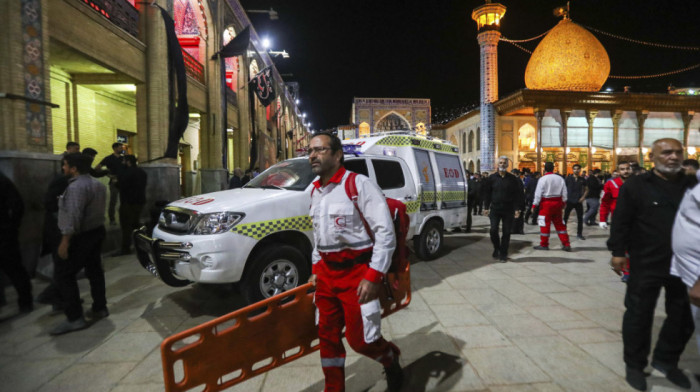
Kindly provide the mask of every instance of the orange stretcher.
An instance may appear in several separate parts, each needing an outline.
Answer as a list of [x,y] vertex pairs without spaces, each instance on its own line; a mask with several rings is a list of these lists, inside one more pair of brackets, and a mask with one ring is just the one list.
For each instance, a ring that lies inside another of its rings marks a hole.
[[[314,287],[309,283],[166,338],[161,345],[161,353],[166,391],[188,391],[194,388],[208,392],[223,390],[253,377],[300,358],[319,349],[313,298]],[[385,289],[380,290],[380,300],[383,309],[382,318],[407,306],[411,301],[410,278],[410,266],[406,264],[405,271],[386,274]]]

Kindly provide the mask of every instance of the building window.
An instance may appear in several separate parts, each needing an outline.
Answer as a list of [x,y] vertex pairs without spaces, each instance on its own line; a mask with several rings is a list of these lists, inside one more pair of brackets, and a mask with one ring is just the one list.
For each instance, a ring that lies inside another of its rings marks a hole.
[[476,135],[476,150],[480,150],[480,128],[477,128]]
[[461,146],[462,152],[466,152],[467,151],[466,146],[466,133],[462,133],[461,140]]
[[473,151],[474,143],[474,131],[470,131],[468,145],[468,152],[472,152]]

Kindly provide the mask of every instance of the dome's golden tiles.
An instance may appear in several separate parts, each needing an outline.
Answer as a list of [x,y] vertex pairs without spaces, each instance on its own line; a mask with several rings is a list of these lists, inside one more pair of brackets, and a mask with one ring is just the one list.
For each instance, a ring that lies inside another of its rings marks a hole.
[[587,30],[568,19],[564,19],[548,33],[534,51],[528,63],[525,74],[525,82],[528,89],[547,90],[591,91],[599,91],[609,75],[610,69],[610,62],[606,51],[600,42]]

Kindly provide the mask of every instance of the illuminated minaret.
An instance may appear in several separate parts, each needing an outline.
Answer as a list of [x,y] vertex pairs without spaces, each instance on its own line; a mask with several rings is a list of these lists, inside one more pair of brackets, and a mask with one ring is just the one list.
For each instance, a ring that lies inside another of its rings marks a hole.
[[473,10],[471,17],[477,23],[478,33],[477,37],[480,47],[480,153],[481,171],[493,172],[496,166],[496,144],[496,121],[493,103],[498,99],[498,80],[497,47],[500,36],[500,21],[506,11],[506,6],[486,0],[486,4],[479,6]]

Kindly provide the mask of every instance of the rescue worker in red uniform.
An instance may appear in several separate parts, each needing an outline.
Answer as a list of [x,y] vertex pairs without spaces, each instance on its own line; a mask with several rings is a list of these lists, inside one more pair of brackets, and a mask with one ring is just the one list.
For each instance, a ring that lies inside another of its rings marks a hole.
[[385,340],[381,334],[381,308],[378,297],[384,276],[390,266],[395,244],[394,227],[386,201],[379,187],[364,176],[358,174],[355,179],[357,190],[357,208],[361,211],[372,234],[368,233],[360,215],[346,192],[345,183],[349,174],[343,166],[343,154],[341,141],[335,136],[321,132],[311,138],[309,149],[309,159],[312,169],[320,178],[313,183],[310,212],[314,229],[314,248],[312,256],[312,275],[309,281],[317,286],[315,294],[321,362],[325,378],[325,391],[345,391],[344,365],[346,354],[342,341],[342,330],[345,325],[345,335],[349,344],[355,351],[379,362],[384,366],[389,391],[398,391],[404,381],[399,359],[400,351],[397,346]]
[[553,174],[554,166],[554,162],[545,162],[545,173],[538,181],[532,208],[533,210],[539,205],[538,224],[540,228],[540,245],[533,247],[537,250],[549,250],[550,225],[553,223],[563,246],[564,251],[570,252],[571,248],[566,226],[562,216],[562,209],[565,205],[567,200],[567,188],[564,180],[561,176]]
[[[632,165],[628,162],[619,162],[617,170],[619,174],[619,177],[613,178],[606,182],[603,189],[603,194],[600,205],[600,217],[599,224],[600,228],[607,229],[608,225],[607,220],[609,214],[611,219],[616,207],[617,201],[622,184],[629,178],[632,173]],[[627,282],[629,278],[629,258],[622,271],[621,282]]]
[[608,215],[612,216],[616,206],[617,199],[619,194],[620,188],[626,179],[628,179],[631,174],[631,167],[629,162],[620,162],[618,165],[618,169],[619,177],[610,180],[606,182],[603,188],[603,194],[600,205],[600,215],[599,226],[604,229],[608,229],[608,225],[607,221]]

